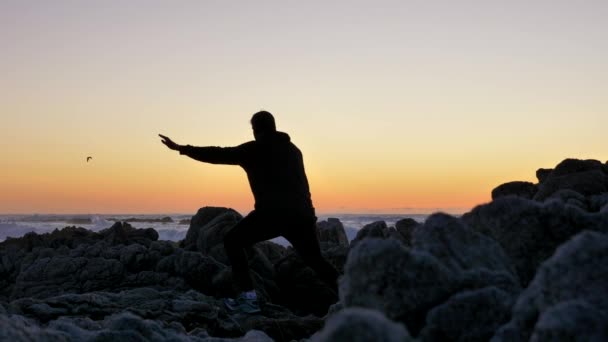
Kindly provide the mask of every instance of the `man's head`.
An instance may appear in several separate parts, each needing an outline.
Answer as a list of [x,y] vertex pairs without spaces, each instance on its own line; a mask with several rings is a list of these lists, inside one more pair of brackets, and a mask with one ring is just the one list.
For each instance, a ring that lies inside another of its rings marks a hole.
[[259,111],[253,115],[251,119],[251,123],[255,139],[258,140],[264,136],[268,135],[268,134],[276,132],[276,127],[275,123],[274,118],[270,112],[264,111]]

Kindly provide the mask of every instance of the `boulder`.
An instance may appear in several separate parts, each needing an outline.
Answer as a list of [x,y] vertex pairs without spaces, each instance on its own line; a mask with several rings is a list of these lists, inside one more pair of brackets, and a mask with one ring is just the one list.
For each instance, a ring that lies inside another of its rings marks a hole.
[[499,327],[507,322],[510,317],[510,313],[514,300],[513,296],[495,287],[488,287],[481,289],[460,292],[450,298],[444,303],[437,306],[430,311],[426,318],[426,323],[420,334],[419,339],[426,342],[437,341],[488,341]]
[[330,317],[322,330],[311,338],[311,342],[330,342],[339,341],[362,342],[374,341],[381,342],[405,342],[414,340],[403,325],[390,320],[381,312],[376,310],[361,308],[347,308]]
[[393,238],[401,241],[405,243],[405,238],[393,227],[388,227],[385,221],[377,221],[366,225],[358,231],[356,237],[351,241],[350,246],[352,248],[358,243],[362,240],[366,238]]
[[538,201],[543,201],[558,190],[567,189],[575,191],[585,196],[596,195],[601,193],[608,192],[608,171],[607,167],[597,160],[588,160],[566,159],[556,166],[539,185],[538,191],[533,198]]
[[[211,234],[207,231],[212,227],[208,227],[208,224],[215,221],[213,226],[217,225],[218,222],[225,223],[221,226],[228,225],[232,226],[242,218],[240,214],[232,209],[220,207],[204,207],[199,209],[195,215],[191,218],[189,228],[185,239],[180,242],[180,246],[187,250],[202,250],[198,248],[199,240],[206,240]],[[212,243],[212,245],[219,243],[217,238]],[[222,234],[219,241],[222,241],[223,235]],[[203,235],[207,235],[204,237],[200,237]]]
[[395,227],[396,231],[400,234],[401,238],[399,240],[403,242],[407,246],[412,246],[412,236],[414,231],[420,224],[419,222],[411,218],[405,218],[400,220],[395,223]]
[[520,181],[511,181],[513,182],[504,183],[493,189],[491,193],[492,199],[495,199],[506,196],[516,196],[531,199],[533,198],[537,191],[537,185],[530,182]]
[[454,272],[460,273],[471,269],[485,269],[489,271],[506,273],[513,277],[513,283],[517,284],[518,280],[513,266],[501,247],[494,239],[473,230],[457,218],[443,213],[437,213],[428,217],[424,224],[417,227],[414,231],[412,244],[415,249],[424,251],[429,253],[439,260],[448,268]]
[[511,196],[497,199],[489,203],[476,207],[470,212],[463,215],[462,220],[474,230],[489,236],[498,242],[511,261],[523,286],[527,285],[534,276],[539,265],[553,254],[557,247],[581,231],[586,230],[606,231],[608,227],[608,216],[601,213],[593,214],[587,213],[574,206],[566,205],[559,201],[549,201],[545,203],[541,203]]
[[579,234],[558,248],[552,257],[543,263],[529,286],[521,295],[513,308],[511,320],[498,331],[492,341],[532,340],[536,341],[551,340],[584,340],[588,341],[605,340],[608,336],[608,299],[605,295],[608,291],[608,268],[604,265],[608,264],[608,234],[586,231]]
[[459,276],[428,252],[409,249],[396,239],[385,239],[369,238],[361,241],[350,251],[345,267],[345,272],[339,283],[340,297],[344,307],[362,307],[381,311],[391,320],[405,323],[410,332],[417,333],[422,326],[427,312],[435,306],[444,301],[459,287]]
[[536,172],[536,176],[539,182],[539,183],[543,183],[546,180],[553,170],[554,169],[539,168]]
[[325,221],[321,221],[317,223],[317,226],[319,235],[319,239],[323,249],[325,249],[337,246],[343,246],[348,247],[349,243],[348,239],[346,235],[344,227],[340,220],[336,218],[329,218]]

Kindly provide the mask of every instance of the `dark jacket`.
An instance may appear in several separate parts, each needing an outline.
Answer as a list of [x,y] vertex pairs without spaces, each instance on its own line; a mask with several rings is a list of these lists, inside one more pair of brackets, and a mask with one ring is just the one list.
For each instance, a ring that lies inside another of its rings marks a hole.
[[235,147],[197,147],[188,145],[180,148],[180,154],[186,155],[199,161],[216,164],[240,165],[246,172],[255,200],[255,209],[262,212],[302,215],[314,215],[314,209],[312,204],[308,181],[305,172],[302,155],[299,149],[291,142],[288,134],[281,132],[276,132],[262,139],[248,142]]

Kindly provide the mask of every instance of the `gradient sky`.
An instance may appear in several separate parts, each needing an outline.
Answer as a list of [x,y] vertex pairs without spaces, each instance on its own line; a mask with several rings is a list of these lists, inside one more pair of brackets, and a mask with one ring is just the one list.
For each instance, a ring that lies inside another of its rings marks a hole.
[[303,152],[314,201],[319,212],[428,212],[436,210],[463,211],[489,200],[491,188],[511,180],[535,181],[535,169],[553,166],[566,157],[608,159],[606,136],[608,113],[608,1],[221,1],[0,1],[0,213],[193,213],[204,205],[229,206],[245,213],[254,205],[244,172],[239,167],[204,164],[179,155],[161,144],[157,133],[167,134],[180,144],[229,146],[252,140],[249,117],[262,108],[275,114],[278,129],[288,132]]

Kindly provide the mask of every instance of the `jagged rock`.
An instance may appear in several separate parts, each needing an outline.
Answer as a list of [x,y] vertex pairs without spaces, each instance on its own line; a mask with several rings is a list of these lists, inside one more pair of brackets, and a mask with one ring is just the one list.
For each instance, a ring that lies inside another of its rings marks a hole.
[[588,160],[566,159],[556,166],[553,170],[539,186],[538,191],[533,198],[538,201],[543,201],[556,191],[564,189],[572,190],[587,196],[608,192],[608,171],[605,165],[596,160]]
[[339,341],[362,342],[374,341],[381,342],[404,342],[413,340],[406,328],[401,324],[391,321],[379,311],[370,309],[360,308],[347,308],[330,317],[322,330],[311,338],[311,342],[330,342]]
[[[239,213],[229,208],[217,207],[204,207],[199,209],[197,213],[192,217],[188,231],[185,239],[181,242],[180,246],[188,250],[194,250],[207,251],[205,240],[211,235],[207,230],[218,229],[217,225],[222,223],[219,228],[229,228],[238,222],[242,217]],[[213,246],[223,241],[223,235],[209,242]]]
[[[319,239],[323,249],[336,246],[349,246],[349,242],[345,232],[344,227],[340,220],[336,218],[329,218],[325,221],[321,221],[317,223],[318,230],[319,234]],[[322,245],[328,245],[326,247]]]
[[513,182],[504,183],[493,189],[491,193],[492,199],[496,199],[502,197],[511,195],[526,198],[531,200],[537,191],[537,185],[530,182],[520,181],[511,181]]
[[377,221],[366,225],[358,231],[356,237],[351,241],[350,246],[352,248],[362,240],[366,238],[394,238],[398,240],[404,240],[404,238],[399,234],[395,228],[387,226],[385,221]]
[[158,240],[158,233],[153,228],[143,229],[138,229],[134,228],[127,223],[118,222],[109,228],[99,232],[103,239],[109,242],[113,245],[124,244],[131,244],[135,243],[143,245],[147,247],[154,241]]
[[484,205],[478,206],[461,218],[472,228],[495,239],[501,246],[513,264],[523,286],[527,285],[534,276],[538,266],[552,255],[557,247],[573,236],[584,230],[593,230],[604,231],[608,229],[608,216],[600,213],[596,214],[589,214],[573,206],[565,205],[559,201],[549,201],[545,203],[541,203],[516,197],[503,197]]
[[[608,299],[605,295],[608,291],[608,234],[586,231],[579,234],[558,248],[553,256],[540,266],[536,275],[528,287],[521,295],[513,308],[511,320],[494,335],[493,341],[538,340],[566,340],[571,339],[592,341],[608,339]],[[580,325],[574,324],[581,321]]]
[[407,246],[412,246],[412,236],[414,231],[416,227],[421,224],[415,220],[411,218],[403,218],[405,219],[398,220],[395,224],[396,231],[401,235],[400,240]]
[[408,249],[400,242],[394,239],[383,239],[369,238],[361,241],[351,251],[346,262],[344,275],[340,280],[340,299],[345,307],[363,307],[382,311],[389,319],[405,323],[411,332],[417,332],[422,327],[427,311],[447,299],[458,287],[459,277],[428,252]]
[[433,308],[427,316],[425,326],[421,332],[419,337],[421,341],[488,341],[499,327],[508,321],[514,300],[514,296],[494,287],[488,287],[478,290],[461,292],[451,297],[444,303]]

